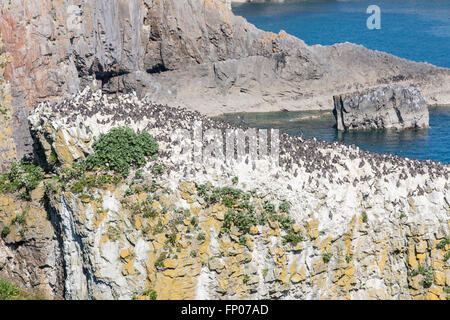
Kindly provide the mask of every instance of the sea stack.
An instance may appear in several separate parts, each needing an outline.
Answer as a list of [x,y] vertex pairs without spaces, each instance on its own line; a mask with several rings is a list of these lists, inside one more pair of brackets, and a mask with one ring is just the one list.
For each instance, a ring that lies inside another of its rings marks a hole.
[[418,89],[396,85],[387,85],[369,89],[359,92],[334,96],[334,108],[333,113],[336,119],[337,129],[341,131],[360,130],[383,129],[392,129],[425,128],[429,127],[429,113],[427,103]]

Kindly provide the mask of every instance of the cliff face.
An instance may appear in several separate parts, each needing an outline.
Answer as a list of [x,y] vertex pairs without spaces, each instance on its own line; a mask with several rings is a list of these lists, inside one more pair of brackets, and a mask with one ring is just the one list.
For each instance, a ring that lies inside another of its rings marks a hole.
[[[308,299],[446,299],[450,282],[449,235],[450,219],[449,167],[436,163],[411,160],[362,152],[357,148],[281,135],[279,141],[279,157],[274,154],[253,158],[250,153],[233,160],[220,156],[221,150],[207,146],[220,136],[227,137],[244,134],[228,124],[208,119],[198,114],[144,102],[132,95],[113,98],[87,90],[75,99],[56,105],[41,104],[30,118],[33,133],[49,163],[57,160],[60,169],[73,167],[73,161],[92,152],[93,139],[117,126],[128,125],[135,130],[148,131],[159,144],[158,158],[152,159],[138,172],[134,170],[126,178],[99,171],[71,174],[59,171],[59,178],[46,179],[46,194],[54,228],[58,233],[64,279],[64,296],[68,299],[148,299],[156,295],[158,299],[251,299],[255,298]],[[258,130],[258,148],[262,148],[267,136]],[[276,150],[276,136],[270,134],[271,150]],[[193,148],[193,154],[181,152]],[[203,156],[198,158],[199,149]]]
[[140,96],[148,96],[155,102],[176,106],[181,105],[210,115],[236,111],[298,110],[315,108],[332,109],[332,95],[358,90],[380,84],[395,83],[417,86],[429,103],[450,103],[449,71],[424,64],[414,63],[348,43],[329,47],[316,46],[308,47],[300,40],[282,32],[278,35],[261,31],[241,18],[234,16],[224,3],[214,0],[175,1],[171,0],[110,0],[30,1],[21,0],[11,2],[1,1],[0,31],[4,44],[4,52],[12,59],[5,64],[4,78],[10,87],[10,107],[13,121],[8,127],[14,140],[15,150],[9,150],[8,157],[20,157],[32,149],[27,124],[27,114],[38,102],[57,99],[72,95],[95,79],[99,80],[105,92],[137,91]]
[[417,89],[403,87],[401,86],[382,86],[360,92],[334,97],[334,108],[333,113],[336,120],[336,126],[338,130],[346,131],[355,130],[373,130],[394,129],[399,130],[413,128],[417,128],[421,129],[429,127],[429,112],[426,102]]

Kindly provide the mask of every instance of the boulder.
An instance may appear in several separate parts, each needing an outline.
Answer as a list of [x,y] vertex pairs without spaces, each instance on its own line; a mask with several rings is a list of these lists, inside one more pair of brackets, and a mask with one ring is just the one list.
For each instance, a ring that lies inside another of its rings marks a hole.
[[333,113],[336,119],[337,129],[341,131],[379,129],[394,129],[425,128],[429,127],[429,113],[427,103],[418,89],[396,85],[387,85],[369,89],[359,92],[334,96],[334,108]]

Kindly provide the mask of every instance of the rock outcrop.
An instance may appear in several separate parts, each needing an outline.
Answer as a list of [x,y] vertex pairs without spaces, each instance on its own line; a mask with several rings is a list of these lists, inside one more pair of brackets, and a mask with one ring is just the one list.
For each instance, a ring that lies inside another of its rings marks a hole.
[[427,103],[418,90],[413,88],[408,88],[400,86],[382,86],[376,88],[368,89],[362,92],[334,96],[334,108],[333,112],[336,120],[337,129],[343,131],[381,129],[396,129],[425,128],[429,128],[429,115]]
[[301,40],[281,32],[279,35],[259,30],[241,17],[234,16],[224,3],[214,0],[137,0],[57,1],[45,0],[31,1],[1,1],[0,30],[4,45],[4,53],[10,57],[4,71],[4,78],[10,89],[10,106],[12,122],[1,130],[14,141],[14,148],[8,151],[8,157],[20,158],[32,150],[32,141],[28,132],[27,114],[40,101],[56,100],[73,95],[97,78],[105,92],[136,91],[141,97],[148,96],[156,103],[162,103],[172,106],[182,106],[210,115],[218,115],[226,112],[322,109],[332,109],[332,95],[359,90],[377,85],[392,83],[418,87],[430,104],[450,104],[450,70],[400,59],[393,56],[348,43],[331,46],[308,46]]
[[[56,105],[41,104],[30,118],[34,137],[40,143],[48,162],[58,160],[59,178],[43,182],[55,186],[46,188],[53,217],[52,222],[59,235],[59,244],[65,272],[65,298],[74,299],[223,299],[446,299],[450,280],[450,219],[449,166],[429,161],[418,161],[363,152],[357,148],[285,135],[279,136],[279,152],[253,157],[250,151],[241,158],[228,159],[220,155],[223,150],[209,147],[211,142],[223,137],[226,146],[230,136],[248,133],[230,125],[181,109],[174,109],[139,100],[135,95],[108,96],[86,90],[79,97]],[[92,142],[102,133],[126,124],[137,131],[147,131],[159,142],[159,156],[125,178],[99,171],[72,174],[62,169],[73,167],[74,161],[92,152]],[[260,149],[268,134],[257,130]],[[276,149],[274,132],[270,132],[271,150]]]

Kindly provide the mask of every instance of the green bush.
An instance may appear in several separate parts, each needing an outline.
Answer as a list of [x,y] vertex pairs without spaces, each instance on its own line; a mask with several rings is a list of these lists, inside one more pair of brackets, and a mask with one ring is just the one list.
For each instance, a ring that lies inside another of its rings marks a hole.
[[296,234],[293,230],[289,230],[287,235],[283,236],[283,244],[291,243],[294,247],[295,246],[304,239],[299,235]]
[[14,223],[18,223],[18,224],[22,225],[26,222],[25,221],[26,212],[22,212],[22,214],[21,215],[17,215],[16,217],[12,219],[12,220],[13,225]]
[[231,225],[233,224],[244,234],[249,232],[251,227],[258,224],[259,221],[257,217],[248,211],[240,211],[236,212],[235,210],[229,209],[227,213],[226,213],[224,217],[224,221],[222,229],[222,233],[230,232]]
[[282,212],[287,213],[290,209],[291,206],[289,202],[285,201],[283,201],[279,206],[279,210]]
[[20,297],[21,293],[19,289],[8,282],[4,280],[0,279],[0,300],[11,300],[16,299]]
[[197,237],[198,242],[199,241],[203,241],[201,242],[205,241],[206,237],[205,233],[199,233]]
[[450,236],[447,237],[442,240],[437,244],[437,248],[442,250],[443,249],[444,249],[447,244],[450,244]]
[[434,271],[433,267],[429,266],[425,266],[421,265],[418,269],[413,271],[412,275],[415,276],[419,274],[420,274],[424,276],[423,280],[421,282],[422,286],[426,288],[430,287],[433,284],[434,280]]
[[131,128],[127,127],[112,128],[107,134],[102,134],[97,141],[94,142],[93,147],[95,153],[88,156],[86,162],[89,169],[99,168],[107,170],[112,170],[125,176],[129,173],[131,166],[141,167],[145,165],[147,161],[147,157],[151,156],[157,153],[159,148],[158,145],[151,136],[146,132],[137,135]]
[[327,263],[330,261],[333,255],[332,253],[324,253],[322,256],[324,262]]
[[273,213],[275,210],[275,206],[271,203],[266,201],[263,206],[264,210],[268,213]]
[[31,191],[35,189],[44,178],[44,172],[42,168],[32,163],[28,158],[17,163],[13,163],[10,171],[6,173],[0,175],[0,193],[11,193],[23,190],[23,191],[20,197],[28,199]]

